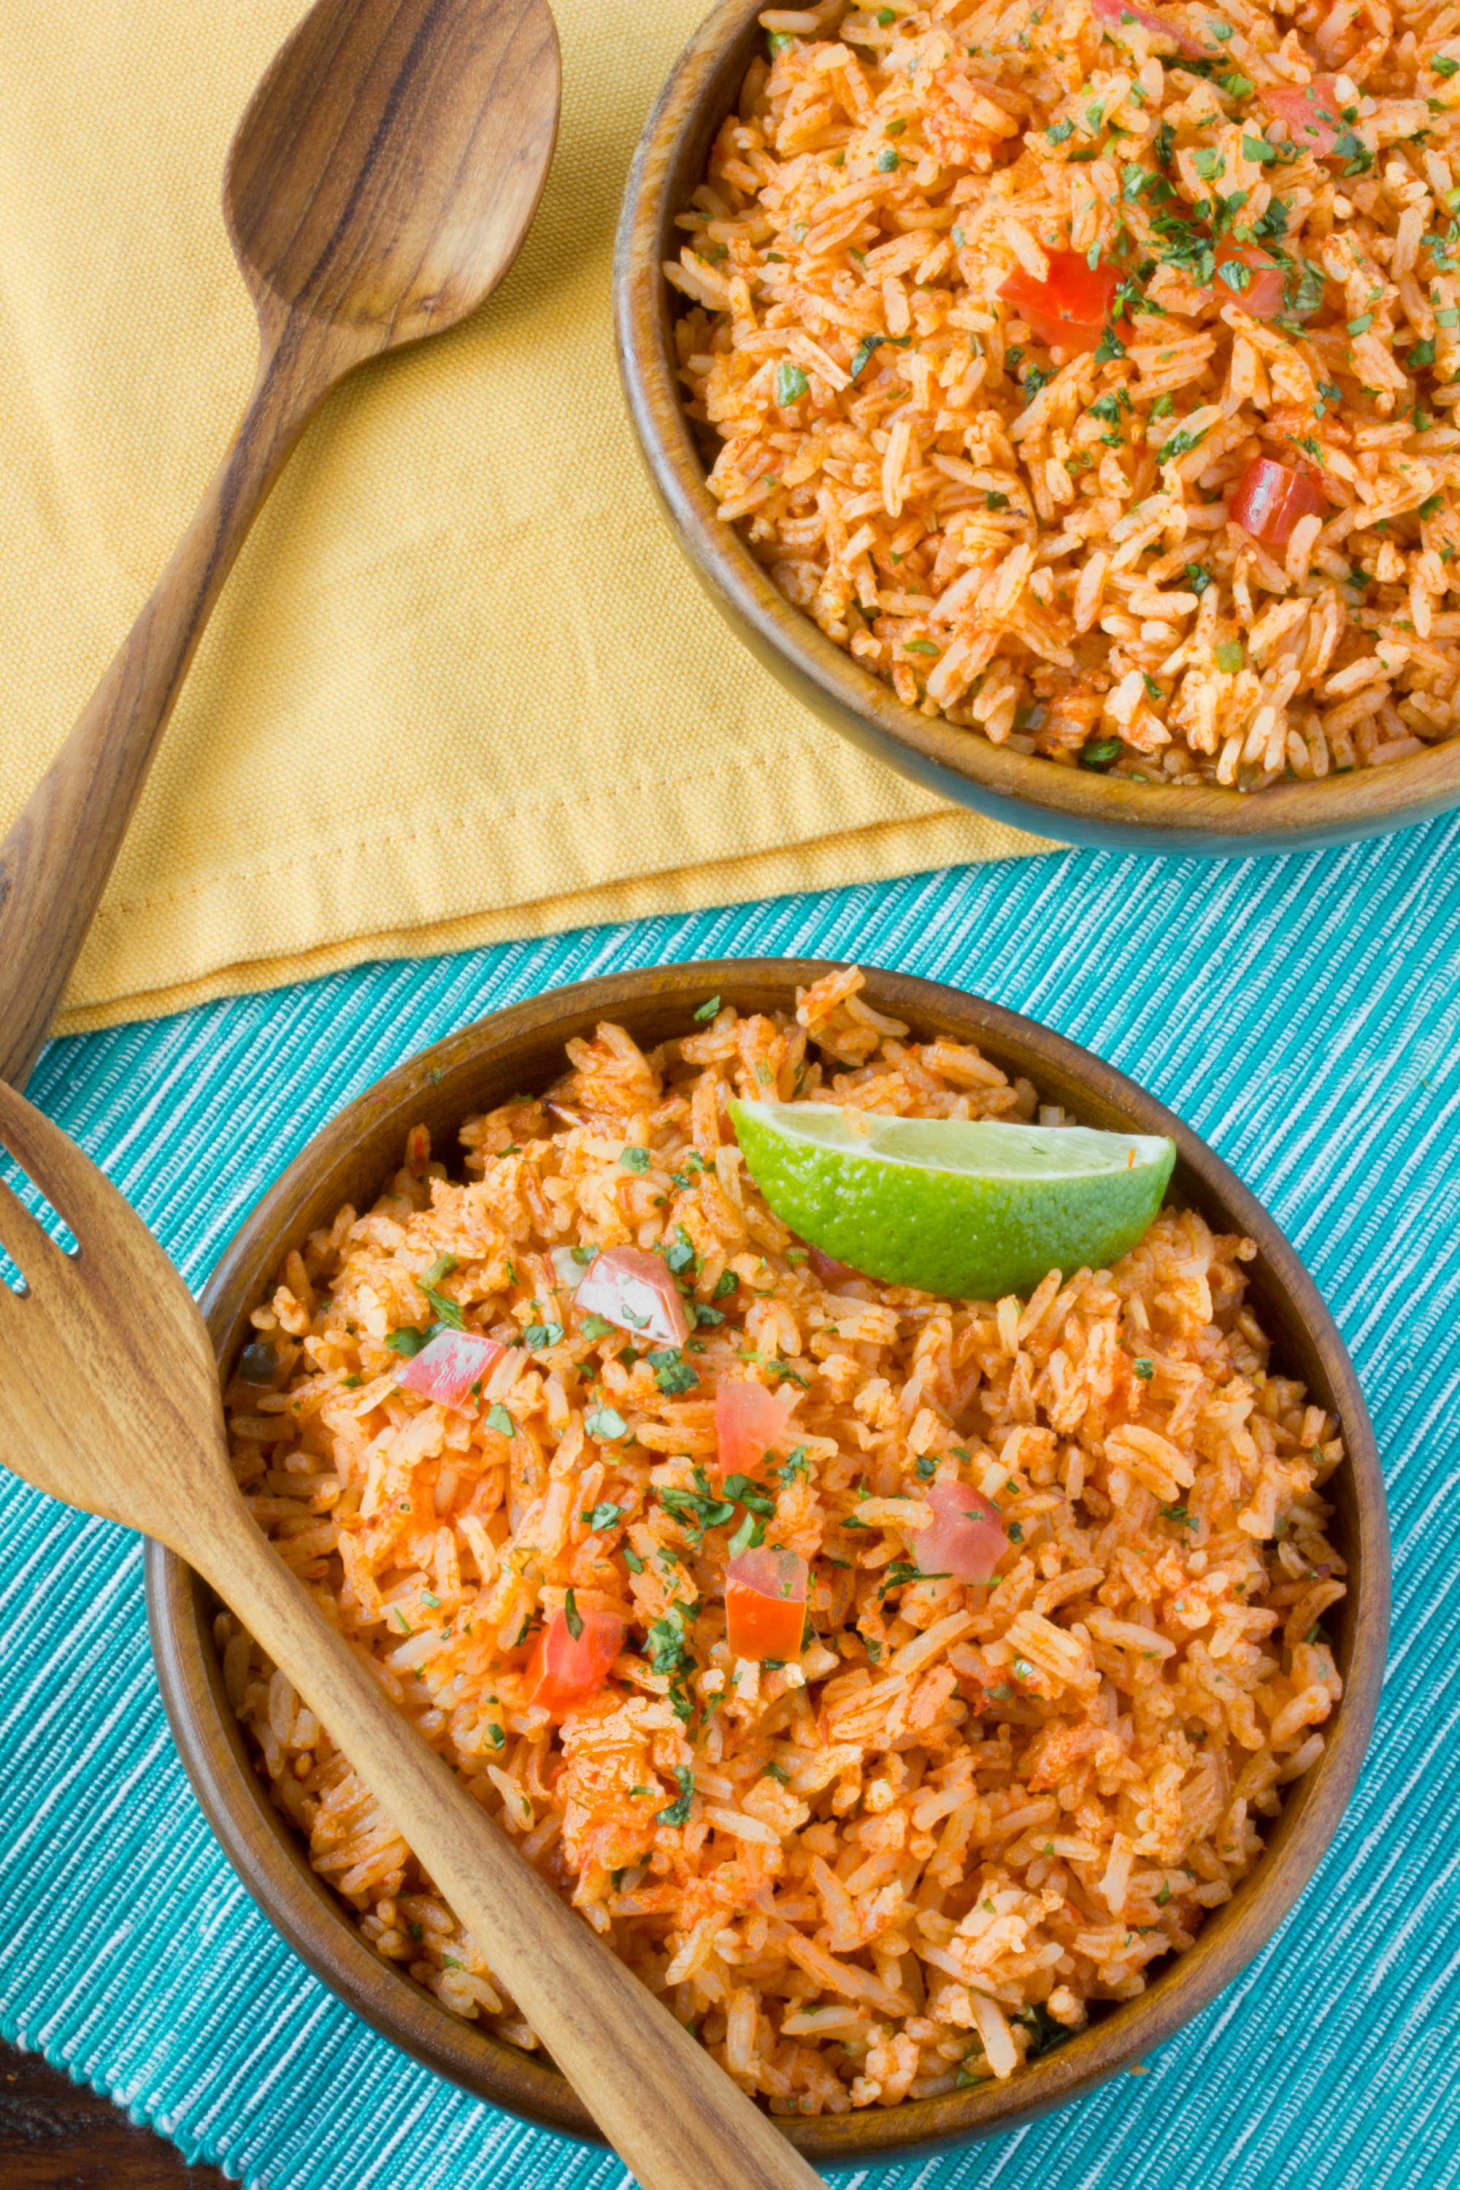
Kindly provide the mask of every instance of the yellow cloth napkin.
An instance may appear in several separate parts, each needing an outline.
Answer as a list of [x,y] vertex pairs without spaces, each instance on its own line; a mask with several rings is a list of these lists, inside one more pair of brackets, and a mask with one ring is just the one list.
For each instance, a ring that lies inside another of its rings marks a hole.
[[[263,515],[217,609],[67,998],[66,1028],[92,1026],[378,957],[434,950],[1038,848],[1035,841],[945,806],[820,727],[761,670],[700,595],[645,480],[620,396],[610,330],[611,239],[632,150],[653,98],[706,0],[555,0],[566,68],[561,144],[533,234],[506,284],[470,325],[357,375],[315,421]],[[8,827],[143,601],[243,406],[255,359],[252,313],[226,243],[218,199],[227,144],[259,73],[303,10],[290,0],[4,0],[0,29],[0,649],[8,689],[0,745],[0,829]]]

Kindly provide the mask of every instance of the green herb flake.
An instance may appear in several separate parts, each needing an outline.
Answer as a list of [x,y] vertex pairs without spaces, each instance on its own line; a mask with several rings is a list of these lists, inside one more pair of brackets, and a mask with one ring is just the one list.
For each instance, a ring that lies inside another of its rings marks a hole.
[[1100,773],[1108,772],[1121,757],[1124,749],[1122,740],[1114,737],[1094,737],[1087,740],[1079,755],[1079,766]]
[[516,1427],[513,1417],[500,1402],[494,1404],[488,1411],[486,1418],[486,1426],[503,1437],[511,1438],[516,1434]]
[[626,1437],[628,1426],[623,1416],[615,1409],[606,1405],[600,1405],[586,1411],[584,1419],[585,1432],[597,1441],[616,1441]]
[[699,1380],[697,1373],[685,1360],[679,1348],[656,1348],[648,1351],[644,1357],[654,1372],[656,1384],[662,1394],[673,1395],[689,1391],[697,1387]]
[[645,1147],[631,1146],[625,1148],[621,1153],[618,1160],[621,1166],[633,1173],[642,1175],[649,1169],[651,1159],[649,1150]]
[[1154,1362],[1147,1358],[1137,1358],[1133,1365],[1135,1375],[1143,1381],[1150,1381],[1154,1374]]
[[718,1015],[722,1007],[722,999],[718,993],[709,998],[697,1008],[693,1015],[694,1023],[705,1024],[712,1022]]
[[694,1780],[692,1768],[684,1765],[676,1771],[675,1776],[680,1792],[677,1798],[656,1813],[657,1822],[670,1827],[681,1827],[689,1820],[694,1794]]
[[570,1637],[575,1641],[581,1638],[583,1627],[582,1617],[578,1610],[574,1590],[570,1587],[566,1593],[563,1607],[565,1624]]
[[875,165],[877,172],[885,174],[897,171],[900,165],[899,153],[889,145],[879,152]]
[[416,1328],[407,1326],[388,1334],[384,1342],[387,1348],[403,1358],[412,1359],[422,1351],[428,1342],[428,1334]]
[[810,385],[804,369],[783,360],[778,366],[775,379],[775,392],[777,404],[783,407],[793,404],[807,394]]
[[623,1516],[623,1507],[613,1502],[603,1501],[591,1508],[581,1510],[579,1517],[593,1533],[605,1531],[617,1525]]
[[437,1290],[428,1273],[427,1277],[417,1277],[416,1283],[433,1309],[439,1322],[448,1328],[457,1331],[465,1331],[465,1318],[459,1305]]

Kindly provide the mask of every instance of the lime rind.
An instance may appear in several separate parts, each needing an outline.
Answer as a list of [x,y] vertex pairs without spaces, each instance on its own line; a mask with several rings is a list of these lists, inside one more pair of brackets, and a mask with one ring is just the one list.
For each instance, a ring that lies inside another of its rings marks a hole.
[[732,1104],[732,1119],[752,1177],[774,1213],[802,1239],[835,1259],[882,1281],[957,1298],[998,1298],[1010,1292],[1027,1295],[1049,1271],[1108,1266],[1135,1246],[1158,1212],[1174,1164],[1174,1145],[1165,1137],[1110,1134],[1083,1127],[1042,1127],[1011,1122],[899,1118],[823,1104],[779,1104],[745,1101]]

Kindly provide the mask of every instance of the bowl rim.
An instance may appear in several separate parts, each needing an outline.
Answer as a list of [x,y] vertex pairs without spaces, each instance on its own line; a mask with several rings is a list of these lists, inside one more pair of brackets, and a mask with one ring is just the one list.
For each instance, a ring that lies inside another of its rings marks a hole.
[[719,0],[677,59],[645,126],[628,178],[616,241],[613,277],[616,341],[628,409],[652,480],[701,584],[762,661],[814,711],[875,756],[952,800],[1053,839],[1147,849],[1250,853],[1361,838],[1412,825],[1460,804],[1460,736],[1383,766],[1243,793],[1220,786],[1145,785],[997,747],[980,734],[909,708],[783,596],[733,528],[719,519],[681,398],[670,336],[671,293],[662,271],[680,202],[677,180],[682,164],[728,108],[751,56],[763,0]]
[[[1213,1913],[1192,1948],[1163,1965],[1145,1992],[1114,2007],[1010,2080],[884,2110],[780,2120],[791,2140],[814,2162],[844,2165],[915,2153],[1029,2121],[1137,2061],[1207,2005],[1266,1946],[1313,1876],[1336,1831],[1358,1776],[1377,1710],[1386,1652],[1391,1562],[1383,1479],[1371,1424],[1348,1353],[1315,1286],[1274,1220],[1206,1144],[1143,1088],[1066,1037],[981,996],[860,962],[873,1006],[924,1025],[942,1023],[1048,1087],[1052,1075],[1079,1089],[1076,1107],[1099,1123],[1172,1136],[1185,1198],[1207,1201],[1259,1245],[1254,1273],[1286,1307],[1320,1361],[1345,1439],[1353,1502],[1346,1686],[1319,1762],[1290,1789],[1273,1839],[1229,1903]],[[461,2023],[430,1994],[369,1950],[272,1801],[225,1700],[211,1626],[218,1602],[179,1556],[150,1541],[144,1566],[149,1628],[164,1705],[185,1770],[223,1850],[259,1908],[321,1979],[381,2035],[451,2081],[506,2110],[589,2143],[599,2141],[584,2111],[557,2072],[474,2024]],[[244,1316],[277,1267],[279,1239],[300,1237],[333,1155],[388,1127],[399,1138],[429,1100],[457,1101],[455,1086],[506,1065],[529,1040],[566,1039],[582,1022],[691,1008],[709,993],[765,1009],[772,989],[785,1009],[796,991],[844,961],[729,958],[592,978],[504,1008],[448,1035],[374,1082],[317,1131],[235,1231],[201,1297],[215,1349],[237,1348]]]

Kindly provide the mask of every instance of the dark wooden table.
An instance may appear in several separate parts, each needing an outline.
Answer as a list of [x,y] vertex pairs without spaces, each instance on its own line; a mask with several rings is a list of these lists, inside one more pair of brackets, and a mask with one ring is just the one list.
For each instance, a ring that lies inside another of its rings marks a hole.
[[170,2144],[131,2123],[119,2109],[52,2070],[39,2059],[0,2045],[0,2182],[6,2190],[226,2190],[226,2178],[210,2167],[188,2167]]

